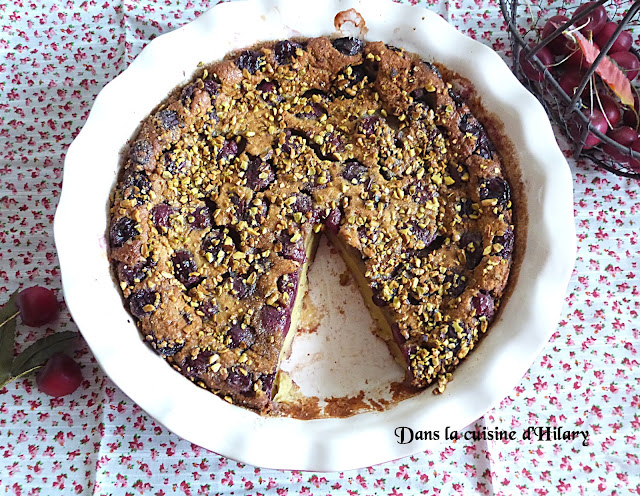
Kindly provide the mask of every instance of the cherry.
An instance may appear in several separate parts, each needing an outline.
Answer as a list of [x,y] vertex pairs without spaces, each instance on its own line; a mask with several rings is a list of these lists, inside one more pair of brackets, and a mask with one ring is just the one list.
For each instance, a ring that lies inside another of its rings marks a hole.
[[253,327],[249,326],[243,325],[237,323],[230,326],[228,331],[228,335],[230,339],[231,346],[235,348],[240,347],[242,343],[248,348],[252,346],[256,339],[256,333]]
[[190,378],[193,378],[204,373],[208,367],[210,357],[213,356],[213,352],[208,350],[204,350],[196,355],[192,355],[186,358],[181,368],[183,374]]
[[170,130],[178,126],[180,123],[177,113],[174,111],[169,109],[165,109],[161,111],[156,115],[158,120],[162,125],[165,130]]
[[[476,137],[476,141],[474,153],[488,159],[492,159],[492,151],[495,151],[494,147],[487,136],[483,127],[472,115],[467,113],[461,117],[458,128],[464,133],[468,133]],[[544,75],[541,71],[537,73],[543,78],[537,81],[541,81],[544,79]],[[523,72],[528,71],[525,66],[523,66]],[[533,77],[533,72],[529,74]],[[531,67],[533,69],[532,64]]]
[[[609,55],[618,52],[624,52],[629,50],[632,44],[633,38],[631,32],[624,30],[620,32],[618,37],[614,42],[608,52]],[[605,24],[594,40],[597,45],[601,47],[604,47],[618,27],[617,22],[610,21]]]
[[306,252],[303,241],[300,238],[298,241],[292,242],[290,239],[290,235],[285,231],[278,236],[278,239],[282,245],[282,255],[285,259],[292,260],[296,261],[300,263],[304,263],[307,259]]
[[239,54],[235,61],[236,66],[240,69],[246,69],[252,75],[256,73],[264,63],[264,60],[261,53],[253,50],[245,50]]
[[286,317],[284,312],[269,305],[264,305],[261,310],[260,317],[263,331],[269,334],[275,333],[279,331],[285,333],[289,329],[285,329],[286,323]]
[[36,383],[40,391],[48,395],[55,397],[65,396],[74,392],[79,386],[82,381],[82,372],[80,367],[74,360],[64,353],[56,353],[47,361],[36,377]]
[[265,80],[261,81],[256,87],[256,89],[262,93],[276,93],[277,91],[277,83],[273,81],[271,81],[265,79]]
[[151,211],[151,218],[155,226],[159,228],[163,228],[168,229],[169,225],[170,217],[174,212],[174,208],[164,202],[153,207]]
[[624,124],[633,128],[637,129],[639,124],[638,119],[638,113],[640,110],[640,104],[637,93],[634,90],[634,104],[633,108],[629,107],[626,108],[623,115],[623,120]]
[[270,183],[275,180],[275,175],[269,163],[264,161],[259,157],[254,157],[249,161],[245,175],[247,181],[246,186],[255,191],[262,191],[268,187]]
[[339,85],[339,87],[334,86],[336,94],[345,98],[354,98],[353,94],[346,91],[346,90],[351,89],[357,90],[357,85],[369,77],[369,72],[365,63],[353,66],[348,66],[339,73],[338,80],[344,78],[347,82],[345,86]]
[[295,298],[297,294],[299,281],[299,273],[294,271],[293,273],[285,274],[280,277],[277,282],[277,286],[279,291],[284,294],[285,292],[289,298],[288,302],[288,306],[293,306]]
[[141,197],[148,195],[151,187],[148,175],[143,171],[134,170],[127,175],[124,181],[125,187],[125,191],[130,191],[126,196],[127,199],[136,199],[138,204],[142,204],[143,202]]
[[134,143],[131,147],[129,151],[129,156],[132,161],[137,164],[144,165],[148,163],[151,159],[153,155],[153,148],[151,144],[146,140],[139,140]]
[[[601,5],[594,9],[585,17],[574,23],[578,26],[583,26],[581,31],[587,35],[590,31],[595,36],[602,30],[607,20],[607,14],[605,8]],[[593,6],[596,2],[591,1],[579,6],[574,13],[574,17]]]
[[630,146],[634,141],[638,139],[638,132],[634,129],[627,126],[622,126],[612,130],[607,133],[610,138],[620,144],[624,146]]
[[227,160],[231,161],[235,156],[239,154],[239,148],[238,144],[235,140],[231,139],[225,139],[218,153],[217,158],[219,160]]
[[38,286],[34,286],[23,290],[18,294],[17,301],[17,305],[23,323],[29,326],[34,327],[40,326],[49,323],[57,317],[59,312],[59,305],[55,294],[49,289]]
[[342,215],[341,211],[337,208],[335,208],[329,213],[324,222],[327,229],[331,232],[335,234],[339,231]]
[[215,97],[218,93],[221,86],[221,83],[212,79],[208,79],[206,80],[205,80],[203,85],[203,89],[208,92],[211,97]]
[[[448,289],[446,290],[448,295],[453,298],[457,298],[463,294],[469,282],[468,278],[454,271],[449,271],[445,276],[444,283],[449,285]],[[475,265],[473,268],[478,265],[482,258],[482,254],[480,252],[480,258],[479,256],[476,264],[476,260],[469,265],[469,259],[467,259],[467,265],[470,266]],[[469,255],[469,252],[466,253]]]
[[208,206],[204,205],[199,207],[195,209],[193,213],[188,217],[189,223],[193,228],[199,229],[208,228],[211,224],[211,212]]
[[201,302],[197,309],[204,314],[203,319],[206,320],[210,320],[218,313],[220,309],[219,309],[218,305],[209,300]]
[[640,63],[637,57],[631,53],[627,51],[628,52],[617,52],[610,55],[610,58],[620,67],[622,71],[630,81],[634,80],[638,74],[640,66]]
[[[630,127],[626,126],[621,126],[621,127],[611,130],[606,134],[614,141],[625,147],[630,147],[634,141],[638,139],[638,135],[637,131]],[[603,151],[608,154],[611,158],[620,163],[627,163],[630,161],[630,157],[624,154],[609,144],[605,144],[603,147]]]
[[[544,73],[538,68],[537,64],[534,64],[533,57],[530,61],[526,56],[528,52],[522,49],[519,56],[519,61],[523,74],[529,79],[533,81],[544,81]],[[549,67],[554,63],[554,58],[552,52],[545,46],[538,51],[536,55],[540,61],[544,66]]]
[[478,232],[465,232],[461,237],[459,243],[460,248],[465,250],[466,260],[466,268],[472,270],[479,265],[483,257],[483,251],[482,234]]
[[332,44],[334,48],[344,55],[353,56],[363,51],[364,47],[364,42],[358,38],[350,37],[342,37],[344,38],[339,38],[332,41]]
[[499,206],[506,207],[510,200],[510,189],[508,183],[499,177],[492,177],[480,183],[479,194],[481,200],[490,199],[497,199],[497,203]]
[[311,102],[306,105],[310,110],[302,112],[296,114],[296,117],[303,119],[318,119],[322,117],[326,112],[325,108],[319,103]]
[[297,48],[303,48],[301,44],[294,41],[288,40],[284,40],[276,43],[274,47],[274,58],[276,62],[281,65],[284,64],[289,64],[296,55]]
[[368,172],[368,168],[366,166],[355,160],[351,160],[346,162],[342,173],[342,177],[348,182],[354,184],[359,184],[364,182],[366,178],[366,173]]
[[269,396],[271,391],[272,390],[275,377],[275,373],[271,373],[269,374],[262,374],[260,378],[261,378],[262,384],[262,390],[266,392]]
[[193,258],[192,254],[186,250],[180,250],[175,252],[174,256],[172,258],[174,273],[177,280],[184,284],[187,289],[197,286],[203,279],[198,275],[195,275],[198,269],[197,265]]
[[[608,125],[604,115],[600,110],[596,109],[592,109],[588,117],[589,117],[590,124],[602,133],[606,133]],[[583,149],[589,149],[597,145],[601,140],[594,134],[591,131],[586,137]]]
[[417,241],[422,241],[427,248],[435,239],[437,232],[427,226],[423,228],[420,227],[420,221],[414,220],[409,224],[411,227],[411,231],[416,242]]
[[240,393],[246,393],[252,389],[253,382],[253,378],[251,374],[243,373],[239,372],[238,367],[233,367],[235,368],[230,369],[226,380],[228,385],[234,390]]
[[601,104],[601,109],[606,117],[609,123],[612,128],[617,126],[620,122],[622,118],[622,114],[621,110],[616,101],[611,97],[605,94],[600,94],[599,99],[600,103],[598,104],[596,100],[593,105],[599,107]]
[[[640,160],[635,159],[631,158],[629,162],[630,167],[636,172],[640,173]],[[631,150],[640,153],[640,138],[637,138],[631,146]]]
[[571,55],[565,60],[563,65],[580,69],[586,69],[590,66],[587,62],[582,51],[576,45],[572,45],[573,49]]
[[503,258],[508,259],[512,254],[514,247],[514,242],[515,242],[513,229],[508,228],[502,236],[494,236],[492,243],[501,245],[503,247],[501,251],[496,254],[500,255]]
[[[555,55],[567,55],[572,51],[571,46],[572,44],[561,32],[557,37],[550,41],[547,46]],[[569,17],[562,15],[554,15],[546,23],[542,31],[542,39],[545,39],[549,36],[559,27],[569,21]]]
[[[584,75],[582,72],[575,70],[568,70],[562,75],[558,81],[558,84],[569,97],[569,98],[573,98],[575,92],[579,86],[582,81]],[[581,96],[585,96],[588,92],[589,85],[587,84],[584,89]]]
[[130,239],[138,235],[139,233],[136,227],[137,225],[136,221],[128,217],[120,217],[111,227],[109,234],[110,242],[113,247],[121,247]]
[[476,317],[479,318],[484,316],[489,321],[493,318],[495,311],[495,305],[493,297],[488,293],[482,291],[472,298],[471,303],[471,307],[476,313]]
[[[375,134],[377,126],[378,128],[381,121],[380,117],[374,115],[364,117],[360,122],[358,126],[359,131],[366,136],[370,136]],[[425,100],[416,99],[414,96],[414,101],[417,101],[419,103],[426,103]],[[411,94],[412,97],[416,92],[417,90],[413,92]],[[424,93],[427,94],[427,92]]]

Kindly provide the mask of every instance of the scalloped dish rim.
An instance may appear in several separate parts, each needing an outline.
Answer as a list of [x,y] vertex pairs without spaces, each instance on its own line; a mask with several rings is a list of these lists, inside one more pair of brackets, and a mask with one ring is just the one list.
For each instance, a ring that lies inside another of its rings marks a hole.
[[[309,16],[305,3],[288,0],[250,1],[251,7],[245,1],[219,4],[181,28],[153,40],[121,75],[105,86],[96,99],[85,126],[70,147],[65,161],[62,192],[55,218],[54,230],[67,306],[99,364],[116,385],[152,417],[178,435],[209,450],[243,462],[267,468],[324,471],[347,470],[394,460],[429,448],[429,442],[399,444],[394,434],[395,427],[408,426],[418,429],[464,428],[506,397],[520,381],[556,329],[575,259],[576,241],[573,214],[573,188],[570,170],[556,143],[549,121],[538,101],[522,87],[496,52],[460,33],[439,16],[421,7],[400,5],[384,0],[334,0],[314,4],[314,16]],[[122,148],[133,135],[141,120],[175,87],[189,79],[200,61],[213,62],[231,50],[250,46],[259,41],[334,34],[333,16],[352,7],[363,15],[369,31],[364,38],[388,42],[438,62],[471,81],[488,111],[500,116],[517,151],[527,200],[529,240],[516,283],[499,319],[477,349],[461,365],[442,396],[433,396],[429,390],[403,401],[385,411],[361,413],[351,417],[309,420],[264,417],[227,403],[183,378],[145,345],[125,309],[110,270],[105,237],[109,196],[119,168]],[[241,28],[232,21],[242,15],[245,22]],[[153,381],[163,387],[148,387]]]

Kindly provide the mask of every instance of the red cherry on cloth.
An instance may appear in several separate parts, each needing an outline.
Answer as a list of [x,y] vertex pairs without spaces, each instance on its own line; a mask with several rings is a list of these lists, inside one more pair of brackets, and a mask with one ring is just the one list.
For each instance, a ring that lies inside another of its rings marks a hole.
[[74,360],[64,353],[56,353],[47,361],[36,377],[36,383],[40,391],[50,396],[57,397],[65,396],[74,392],[78,388],[82,381],[82,374],[81,367]]
[[29,326],[36,327],[46,324],[54,320],[59,315],[59,304],[55,295],[51,290],[38,286],[34,286],[22,290],[18,295],[16,303],[23,323]]

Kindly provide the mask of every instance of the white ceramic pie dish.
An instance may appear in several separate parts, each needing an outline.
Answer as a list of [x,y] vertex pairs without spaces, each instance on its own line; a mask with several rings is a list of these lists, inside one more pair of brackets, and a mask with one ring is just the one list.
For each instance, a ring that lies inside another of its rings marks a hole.
[[[573,220],[572,177],[542,107],[518,82],[495,52],[456,31],[437,15],[424,9],[377,0],[333,0],[314,4],[311,16],[307,2],[281,0],[219,4],[186,26],[152,41],[126,70],[99,93],[84,128],[68,150],[65,164],[63,189],[54,224],[65,299],[73,317],[100,365],[115,383],[155,419],[183,438],[223,455],[254,465],[272,468],[323,471],[350,469],[393,460],[428,448],[422,441],[399,445],[394,434],[395,427],[406,426],[422,430],[462,429],[504,398],[520,380],[556,328],[575,258],[575,232]],[[141,121],[174,87],[188,80],[200,62],[213,62],[229,52],[262,41],[301,36],[334,35],[334,15],[353,7],[364,17],[368,30],[365,39],[385,41],[441,63],[472,81],[487,110],[500,116],[518,153],[528,206],[528,243],[516,286],[493,329],[469,358],[459,367],[443,395],[434,397],[429,391],[406,400],[383,412],[359,414],[345,419],[298,420],[287,418],[265,418],[227,403],[183,378],[144,344],[123,305],[109,268],[106,239],[108,199],[120,165],[120,152]]]

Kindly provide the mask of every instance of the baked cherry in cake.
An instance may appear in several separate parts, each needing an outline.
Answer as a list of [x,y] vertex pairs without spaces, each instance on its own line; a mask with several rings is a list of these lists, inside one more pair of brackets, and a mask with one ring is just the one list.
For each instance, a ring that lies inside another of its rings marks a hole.
[[347,262],[378,321],[382,335],[407,370],[407,381],[419,389],[432,385],[441,393],[457,365],[471,352],[496,316],[508,281],[515,245],[512,190],[496,147],[468,104],[437,67],[399,48],[353,38],[320,39],[284,40],[243,50],[211,65],[191,81],[171,94],[143,123],[131,146],[114,192],[109,224],[110,257],[127,306],[148,344],[184,376],[230,402],[262,412],[270,411],[278,377],[278,366],[295,333],[308,268],[320,235],[325,232]]

